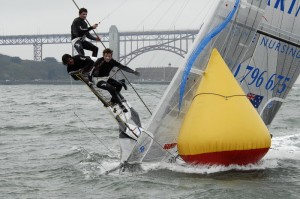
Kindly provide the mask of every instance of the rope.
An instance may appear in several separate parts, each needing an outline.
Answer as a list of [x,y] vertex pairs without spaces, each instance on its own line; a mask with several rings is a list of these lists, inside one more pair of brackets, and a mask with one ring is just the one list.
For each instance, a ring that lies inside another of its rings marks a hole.
[[200,93],[198,94],[197,94],[193,97],[192,102],[197,96],[202,95],[214,95],[222,97],[226,99],[227,101],[228,98],[235,97],[246,97],[246,95],[231,95],[227,96],[215,93]]
[[74,115],[84,124],[91,134],[93,134],[102,145],[111,153],[116,156],[117,156],[114,152],[109,149],[109,147],[107,147],[103,141],[91,130],[81,118],[77,115],[75,111],[74,110]]
[[139,98],[146,108],[150,114],[151,116],[152,114],[152,113],[148,107],[142,99],[136,90],[127,78],[123,72],[122,70],[121,72],[122,74],[132,88]]
[[81,147],[81,149],[85,151],[90,157],[102,167],[105,171],[106,173],[108,171],[98,160],[94,158],[92,154],[87,151],[86,149]]
[[101,22],[110,17],[110,15],[114,13],[119,9],[121,8],[119,7],[121,7],[126,3],[129,1],[127,0],[125,1],[124,1],[120,4],[119,5],[119,6],[114,9],[113,10],[113,11],[109,13],[104,17],[103,18],[100,22]]
[[[114,152],[113,152],[101,141],[99,137],[96,137],[98,136],[94,133],[92,131],[86,124],[75,112],[74,110],[74,114],[86,127],[98,140],[107,150],[108,148],[109,153],[110,152],[114,154],[113,155],[117,156],[114,153]],[[86,149],[82,148],[80,149],[82,149],[89,155],[91,156],[93,160],[99,164],[105,171],[106,173],[107,171],[107,170],[98,160],[94,158],[92,154],[89,153]],[[72,86],[71,90],[73,90],[73,84],[71,79],[71,86]],[[75,103],[73,103],[73,109],[75,109]]]
[[[171,154],[171,158],[172,156],[175,160],[180,156],[176,155],[172,154],[171,152],[166,149],[157,141],[152,137],[146,133],[156,144],[160,146],[162,150],[166,151],[170,156]],[[185,162],[181,157],[180,158],[180,160],[184,162]]]

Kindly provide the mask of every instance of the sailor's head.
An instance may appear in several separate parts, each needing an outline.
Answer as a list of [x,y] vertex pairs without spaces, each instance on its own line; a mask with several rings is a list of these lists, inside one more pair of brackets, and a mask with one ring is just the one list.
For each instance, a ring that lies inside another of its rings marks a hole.
[[113,51],[111,49],[107,48],[103,50],[103,55],[104,61],[109,62],[112,58]]
[[85,20],[87,16],[87,12],[88,12],[86,8],[80,8],[79,11],[79,17],[84,20]]
[[74,60],[71,55],[68,54],[64,54],[62,57],[62,63],[65,65],[73,65],[74,64]]

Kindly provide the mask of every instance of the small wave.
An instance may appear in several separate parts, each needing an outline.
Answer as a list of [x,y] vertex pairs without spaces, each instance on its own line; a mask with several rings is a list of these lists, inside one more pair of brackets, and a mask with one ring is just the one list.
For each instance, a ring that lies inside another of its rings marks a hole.
[[[95,161],[89,162],[84,161],[79,163],[78,168],[84,175],[86,180],[92,180],[102,175],[106,175],[106,172],[119,166],[120,162],[119,159],[110,159],[105,158],[105,159],[94,162]],[[111,176],[119,175],[119,170],[115,170],[117,171],[110,173]]]
[[293,134],[295,135],[290,135],[278,137],[274,137],[272,140],[272,147],[267,155],[268,158],[273,159],[282,159],[280,160],[289,159],[300,160],[300,134]]
[[278,165],[276,161],[270,160],[272,161],[266,160],[262,160],[255,164],[251,164],[243,166],[239,165],[231,165],[227,166],[217,165],[189,165],[185,163],[165,163],[147,164],[143,164],[143,168],[148,172],[158,170],[168,170],[174,172],[182,173],[195,174],[204,174],[202,175],[219,173],[229,171],[250,171],[263,170],[271,168],[276,168]]
[[1,127],[0,130],[4,130],[8,132],[9,131],[15,131],[13,132],[20,130],[29,130],[36,129],[37,127],[37,125],[22,126],[18,126],[8,125],[7,126]]
[[80,153],[85,158],[80,162],[96,162],[104,160],[115,160],[119,158],[120,157],[116,156],[117,155],[111,152],[108,154],[101,154],[94,152],[90,152],[86,149],[83,147],[78,146],[74,146],[73,148],[72,146],[72,152],[73,150],[75,154]]

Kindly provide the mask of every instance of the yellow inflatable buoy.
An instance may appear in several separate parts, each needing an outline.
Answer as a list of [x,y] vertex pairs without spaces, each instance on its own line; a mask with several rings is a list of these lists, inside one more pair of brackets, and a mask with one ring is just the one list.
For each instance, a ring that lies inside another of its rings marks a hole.
[[179,133],[178,142],[178,150],[179,154],[187,163],[196,164],[214,164],[223,165],[236,164],[243,165],[258,162],[269,150],[271,143],[271,139],[270,134],[266,126],[257,112],[234,77],[219,53],[216,49],[213,49],[207,68],[202,79],[189,109],[185,117]]

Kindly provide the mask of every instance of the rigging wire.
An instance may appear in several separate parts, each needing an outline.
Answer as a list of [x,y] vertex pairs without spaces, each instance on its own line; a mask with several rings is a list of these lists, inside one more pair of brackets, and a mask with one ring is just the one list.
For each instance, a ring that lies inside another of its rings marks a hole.
[[[176,16],[173,18],[173,22],[171,23],[169,24],[171,24],[169,28],[167,28],[167,30],[171,30],[172,26],[176,25],[175,24],[175,23],[185,9],[185,8],[189,2],[191,0],[188,0],[183,2],[182,6],[180,6],[180,8],[177,12]],[[151,64],[156,56],[158,52],[154,52],[149,60],[148,65],[152,65]],[[172,5],[169,8],[167,12],[169,12],[173,6],[178,2],[174,1]],[[164,60],[168,57],[166,56],[164,56],[163,59]],[[161,20],[161,18],[157,24],[156,22],[156,26]],[[155,26],[151,29],[154,30]],[[163,16],[166,16],[166,14],[164,13],[165,15]]]
[[113,11],[109,13],[105,16],[103,18],[100,22],[100,23],[111,16],[111,15],[121,8],[124,4],[128,2],[130,0],[126,0],[124,1],[117,6],[117,7],[113,9]]
[[75,111],[74,110],[74,115],[82,122],[92,135],[94,135],[99,142],[111,153],[115,156],[117,156],[117,154],[115,154],[112,150],[111,151],[107,145],[106,147],[106,144],[93,132],[81,118],[77,115]]
[[167,14],[171,11],[173,6],[177,3],[178,0],[177,0],[173,1],[173,2],[166,12],[161,13],[163,14],[157,19],[159,19],[155,24],[151,30],[152,31],[156,28],[159,23],[162,22],[163,18],[167,16]]
[[200,29],[203,24],[204,19],[206,19],[208,15],[211,11],[211,9],[214,3],[213,1],[208,2],[211,4],[207,4],[206,7],[202,8],[204,9],[201,9],[205,11],[204,15],[203,12],[198,12],[198,13],[193,19],[192,21],[191,19],[191,23],[187,26],[187,29],[190,29],[193,24],[195,24],[195,21],[198,21],[198,18],[201,16],[202,17],[199,21],[200,23],[198,24],[200,24],[198,28]]
[[133,89],[134,91],[137,95],[146,108],[150,114],[151,116],[152,114],[152,113],[148,107],[142,99],[138,93],[130,82],[127,78],[123,72],[123,71],[120,70],[123,75],[127,81]]
[[[106,173],[107,169],[95,158],[94,157],[94,156],[85,149],[86,148],[80,147],[80,149],[84,150],[90,157],[102,167],[105,171]],[[75,112],[74,110],[74,113],[79,120],[83,123],[92,134],[96,136],[99,142],[103,145],[104,145],[105,149],[106,148],[108,147],[104,144],[103,143],[90,129],[85,123]],[[114,152],[113,155],[115,155]],[[108,150],[111,152],[109,149]]]
[[166,1],[165,0],[161,0],[148,14],[148,15],[145,16],[142,20],[136,27],[135,29],[137,30],[141,24],[143,24],[144,21],[149,17],[150,17],[150,14],[151,16],[153,12],[160,6],[161,6],[162,3]]
[[105,168],[98,160],[94,158],[95,157],[84,148],[82,146],[80,149],[82,150],[89,155],[92,159],[93,160],[99,164],[104,170],[106,172],[109,170]]
[[155,138],[146,133],[146,135],[152,139],[157,145],[161,147],[162,151],[163,150],[170,155],[170,156],[176,160],[176,159],[180,158],[181,161],[185,162],[178,154],[176,155],[173,154],[162,146],[156,139],[153,139]]
[[187,5],[188,5],[190,0],[186,0],[188,1],[184,1],[182,6],[177,13],[173,20],[170,24],[169,30],[170,29],[171,29],[173,26],[175,30],[175,24],[178,19],[181,15],[185,9]]
[[[74,114],[86,127],[96,138],[97,136],[97,139],[104,147],[108,149],[108,151],[112,153],[112,154],[116,156],[109,148],[105,145],[97,135],[93,132],[92,131],[81,118],[77,115],[75,111],[74,110]],[[85,148],[81,147],[81,149],[85,151],[88,155],[102,167],[105,171],[106,173],[107,169],[95,158],[94,158],[92,154],[88,152]],[[70,75],[71,89],[71,90],[75,90],[74,89],[73,81]],[[76,104],[74,103],[74,99],[73,101],[73,109],[75,109]],[[74,93],[76,92],[72,92],[73,94],[72,100],[73,99],[75,98]]]

